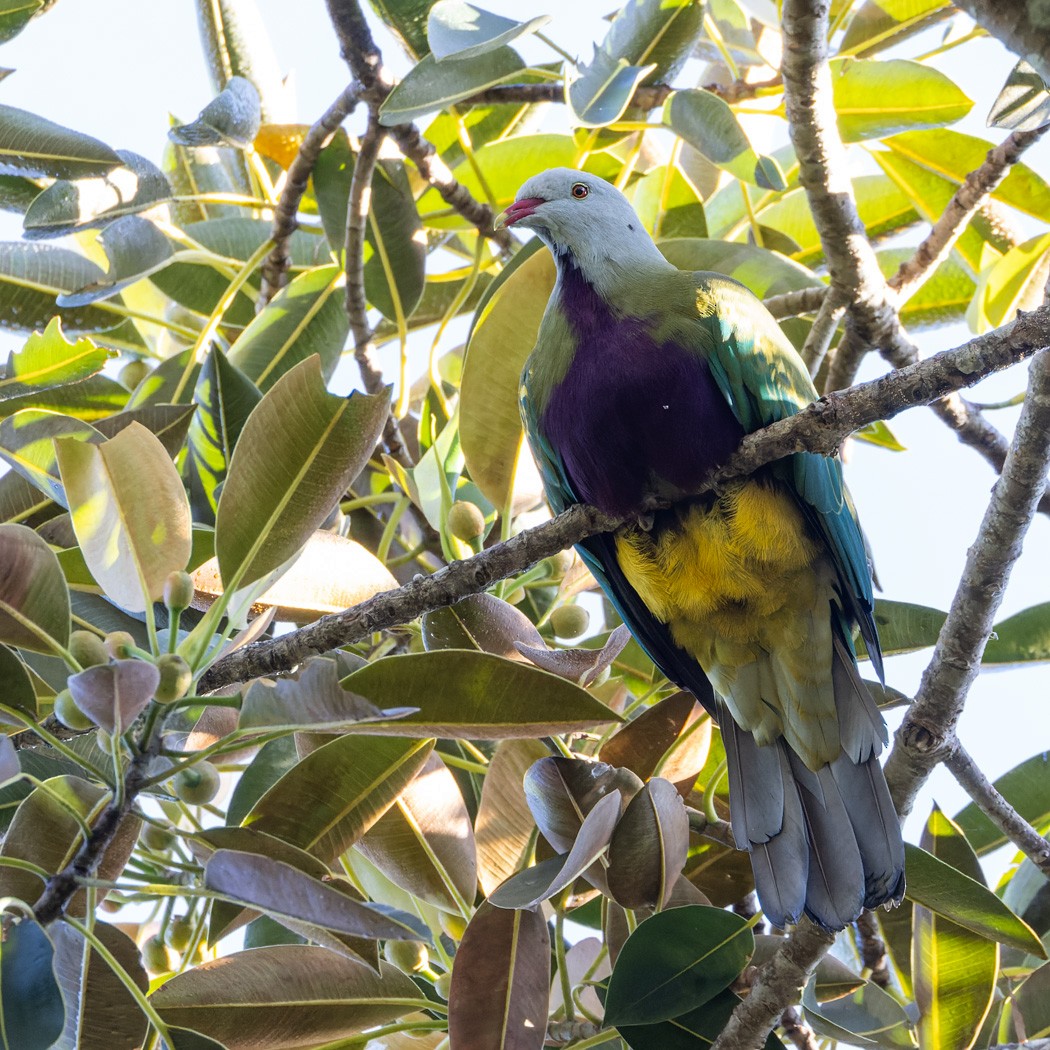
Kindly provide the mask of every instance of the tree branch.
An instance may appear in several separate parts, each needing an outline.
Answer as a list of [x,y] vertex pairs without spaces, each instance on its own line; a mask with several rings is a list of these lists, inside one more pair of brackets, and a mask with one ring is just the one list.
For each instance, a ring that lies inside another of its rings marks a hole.
[[290,263],[289,246],[290,238],[298,227],[298,209],[320,152],[333,134],[358,104],[361,87],[355,82],[348,86],[309,130],[305,136],[294,159],[288,169],[284,185],[275,209],[270,237],[275,244],[261,267],[262,281],[257,309],[261,310],[287,282],[287,273]]
[[1026,59],[1040,74],[1044,79],[1050,82],[1050,24],[1047,20],[1042,5],[1033,2],[1021,3],[1003,3],[999,0],[954,0],[955,5],[969,15],[984,29],[1017,55]]
[[784,1034],[798,1050],[819,1050],[820,1045],[814,1031],[804,1020],[796,1007],[789,1007],[780,1018],[780,1023],[784,1029]]
[[890,977],[885,943],[882,937],[877,918],[873,911],[865,910],[861,914],[856,923],[859,939],[859,945],[863,966],[870,971],[870,980],[884,989],[889,987]]
[[956,746],[955,728],[970,686],[979,672],[981,658],[1011,570],[1021,550],[1023,538],[1045,488],[1046,473],[1050,462],[1050,354],[1041,353],[1032,360],[1028,391],[1007,460],[997,482],[977,538],[969,552],[963,576],[916,697],[897,733],[886,767],[887,780],[899,814],[909,814],[918,791],[936,764],[949,756]]
[[984,162],[967,176],[927,235],[910,258],[904,262],[888,283],[898,296],[898,302],[902,303],[915,293],[946,257],[969,221],[973,217],[990,194],[1003,180],[1024,151],[1043,136],[1048,128],[1044,127],[1033,131],[1015,131],[996,147],[989,151]]
[[780,320],[804,314],[817,312],[827,296],[828,288],[823,286],[802,289],[769,297],[762,302],[776,320]]
[[[233,683],[290,670],[308,656],[348,644],[372,632],[409,622],[423,613],[453,603],[566,548],[591,535],[618,527],[623,521],[606,517],[590,506],[577,505],[545,524],[524,532],[465,561],[455,562],[429,576],[418,576],[409,583],[282,637],[245,646],[215,664],[200,680],[202,693]],[[992,332],[902,370],[850,389],[827,395],[798,414],[745,437],[740,447],[725,466],[711,473],[700,491],[705,491],[792,453],[805,450],[834,454],[845,437],[858,428],[944,396],[1019,361],[1050,344],[1050,308],[1044,307]]]
[[1050,843],[1037,832],[1000,793],[979,768],[961,744],[956,743],[955,749],[945,758],[945,764],[985,815],[1050,879]]
[[823,930],[804,917],[769,961],[759,969],[748,997],[737,1006],[726,1026],[713,1044],[712,1050],[759,1050],[788,1005],[799,1001],[804,987],[815,966],[834,942],[835,935]]

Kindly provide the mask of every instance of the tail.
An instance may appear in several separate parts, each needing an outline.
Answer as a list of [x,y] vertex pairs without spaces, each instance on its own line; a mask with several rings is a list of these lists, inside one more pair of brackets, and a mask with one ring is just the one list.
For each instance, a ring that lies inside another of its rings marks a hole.
[[759,746],[751,735],[738,727],[723,704],[719,716],[727,756],[733,831],[738,845],[750,851],[758,896],[768,920],[778,928],[797,922],[803,913],[828,930],[840,930],[858,917],[862,909],[900,900],[904,891],[904,852],[900,826],[878,758],[885,732],[880,714],[857,673],[851,654],[835,645],[835,690],[843,747],[837,759],[813,772],[782,738],[772,745]]

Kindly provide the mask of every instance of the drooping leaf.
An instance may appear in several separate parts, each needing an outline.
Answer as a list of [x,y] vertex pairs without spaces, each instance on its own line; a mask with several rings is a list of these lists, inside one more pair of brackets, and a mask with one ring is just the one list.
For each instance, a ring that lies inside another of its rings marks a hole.
[[146,661],[134,659],[124,659],[90,667],[68,678],[68,687],[78,708],[109,735],[122,734],[127,730],[153,697],[160,680],[160,673],[155,665]]
[[1026,240],[1010,250],[980,274],[977,284],[977,290],[968,319],[979,333],[1005,323],[1016,316],[1018,310],[1031,310],[1041,303],[1041,296],[1050,266],[1050,235],[1042,234]]
[[704,1005],[729,986],[747,963],[754,949],[754,937],[745,919],[732,913],[715,908],[692,906],[657,913],[640,924],[621,949],[610,979],[605,1004],[605,1021],[614,1025],[643,1024],[667,1020]]
[[341,1039],[403,1016],[422,995],[411,980],[394,967],[382,963],[380,973],[323,948],[305,945],[284,945],[237,952],[186,970],[153,992],[150,1000],[165,1022],[199,1031],[220,1041],[230,1050],[305,1046]]
[[8,399],[62,384],[77,382],[97,373],[111,356],[110,351],[85,337],[72,342],[64,337],[60,318],[54,317],[44,331],[32,333],[19,351],[12,351],[0,382],[0,398]]
[[342,680],[345,688],[367,698],[379,707],[404,706],[418,709],[380,727],[361,726],[361,732],[377,731],[388,735],[437,736],[445,738],[497,739],[565,732],[617,720],[618,716],[581,688],[529,665],[470,650],[439,650],[390,657],[369,664]]
[[962,119],[974,104],[946,75],[928,65],[906,59],[872,60],[851,58],[831,61],[831,75],[834,101],[840,133],[846,142],[885,137],[902,131],[941,126]]
[[59,179],[97,177],[120,165],[122,160],[113,150],[98,140],[21,109],[0,104],[0,173],[12,175],[45,176]]
[[144,610],[148,601],[161,599],[165,579],[173,571],[185,569],[191,550],[191,519],[182,483],[162,442],[141,424],[133,423],[99,446],[69,438],[57,439],[56,448],[62,480],[68,499],[74,529],[92,575],[118,604],[132,612]]
[[427,38],[432,53],[437,60],[451,58],[464,59],[488,52],[539,29],[550,21],[550,16],[545,15],[532,18],[525,22],[518,22],[479,8],[462,0],[438,0],[430,10],[427,21]]
[[254,409],[245,424],[229,468],[216,515],[216,551],[223,580],[230,586],[243,586],[256,581],[288,560],[318,527],[366,463],[377,442],[388,411],[388,398],[356,393],[345,399],[326,392],[319,356],[311,356],[282,376]]
[[0,1046],[5,1050],[47,1050],[62,1033],[64,1024],[64,1003],[53,969],[55,951],[50,939],[41,926],[31,918],[6,914],[0,917]]
[[23,224],[27,237],[59,236],[79,229],[85,229],[145,210],[170,199],[173,191],[163,172],[147,159],[131,151],[121,150],[116,152],[123,164],[100,177],[56,181],[36,198],[24,216]]
[[611,632],[603,645],[599,648],[548,649],[545,645],[538,647],[520,642],[514,643],[517,651],[535,665],[549,672],[586,687],[592,684],[609,668],[631,639],[629,629],[623,623]]
[[480,91],[512,79],[525,68],[523,60],[509,46],[502,47],[466,58],[450,57],[439,62],[432,54],[421,59],[397,85],[384,102],[380,111],[380,122],[387,127],[415,120],[428,114],[445,108]]
[[169,130],[169,136],[176,144],[193,147],[204,146],[232,146],[236,148],[247,148],[254,140],[261,122],[260,94],[252,82],[240,76],[234,76],[229,78],[219,95],[209,103],[192,123],[174,127]]
[[16,647],[48,655],[55,655],[55,644],[64,648],[68,641],[70,630],[69,593],[57,558],[45,542],[32,529],[20,524],[2,524],[0,528],[0,563],[5,567],[0,579],[0,640]]
[[385,737],[372,740],[353,735],[338,738],[313,751],[281,777],[257,802],[244,820],[246,826],[277,837],[330,861],[345,851],[393,804],[394,800],[425,764],[434,744],[430,741],[404,741]]
[[342,298],[345,285],[345,275],[341,266],[329,265],[309,270],[295,277],[249,324],[234,343],[229,352],[229,361],[263,392],[271,388],[279,378],[313,354],[320,356],[324,381],[330,380],[340,359],[349,329],[349,323]]
[[906,843],[907,897],[915,903],[981,936],[1046,959],[1045,950],[1033,930],[1012,912],[1003,901],[984,886],[921,848]]
[[547,924],[537,910],[500,910],[485,902],[475,912],[457,950],[449,998],[449,1036],[455,1046],[498,1047],[508,1050],[541,1050],[545,1041],[548,1014],[550,945]]
[[[946,1050],[970,1050],[992,1003],[999,966],[999,945],[917,904],[913,914],[912,970],[916,1003],[919,1009],[918,1034],[920,1045],[942,1047]],[[977,882],[983,881],[980,864],[958,827],[935,806],[921,836],[921,847]]]

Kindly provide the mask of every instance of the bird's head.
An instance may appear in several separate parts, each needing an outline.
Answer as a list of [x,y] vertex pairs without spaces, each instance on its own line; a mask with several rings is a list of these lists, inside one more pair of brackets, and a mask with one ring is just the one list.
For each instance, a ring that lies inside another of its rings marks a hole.
[[585,275],[599,279],[610,266],[628,266],[635,261],[664,262],[630,203],[619,190],[596,175],[568,168],[553,168],[532,177],[522,185],[514,202],[495,219],[496,229],[515,226],[534,230],[559,260],[569,256]]

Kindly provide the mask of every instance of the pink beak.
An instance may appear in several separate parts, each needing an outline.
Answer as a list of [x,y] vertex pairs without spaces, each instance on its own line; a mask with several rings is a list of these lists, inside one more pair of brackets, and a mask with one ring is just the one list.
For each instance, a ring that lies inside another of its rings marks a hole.
[[494,229],[498,230],[515,224],[534,213],[539,206],[548,202],[542,198],[533,197],[517,200],[495,218],[494,223]]

